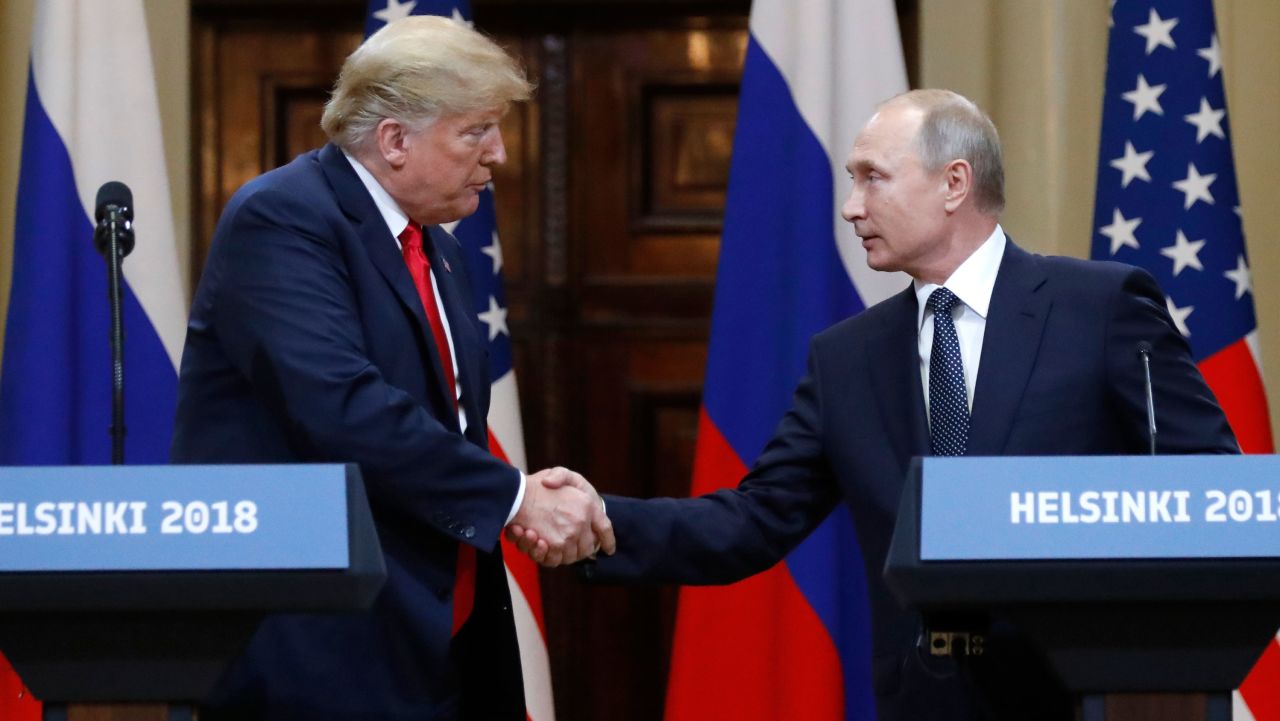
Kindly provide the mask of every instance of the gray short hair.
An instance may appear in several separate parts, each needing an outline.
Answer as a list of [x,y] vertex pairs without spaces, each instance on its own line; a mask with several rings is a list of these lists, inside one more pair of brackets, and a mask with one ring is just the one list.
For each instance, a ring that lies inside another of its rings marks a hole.
[[925,168],[932,172],[957,159],[966,160],[973,168],[976,207],[982,212],[998,215],[1005,206],[1002,151],[998,133],[990,118],[975,103],[953,91],[937,89],[921,89],[907,92],[890,99],[885,104],[904,102],[923,111],[924,117],[915,139],[916,150]]
[[350,151],[365,142],[384,118],[396,119],[416,129],[441,116],[505,107],[511,103],[528,100],[533,90],[522,67],[493,40],[461,23],[440,16],[413,16],[389,23],[368,39],[345,60],[332,95],[325,108],[320,125],[333,142]]

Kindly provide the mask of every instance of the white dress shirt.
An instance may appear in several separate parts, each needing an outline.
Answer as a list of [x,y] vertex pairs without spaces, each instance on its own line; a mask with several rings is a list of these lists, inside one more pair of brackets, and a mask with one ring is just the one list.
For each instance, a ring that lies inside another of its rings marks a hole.
[[[999,268],[1007,242],[1001,226],[997,225],[993,232],[953,273],[943,284],[961,301],[951,308],[960,349],[964,373],[968,406],[972,412],[974,395],[989,306]],[[917,326],[919,330],[918,346],[920,361],[920,371],[927,418],[929,407],[929,367],[934,333],[933,312],[926,307],[928,298],[940,285],[917,281],[913,283],[918,302]]]
[[[352,156],[344,151],[344,155],[373,199],[386,224],[397,247],[403,250],[399,238],[411,221],[396,202],[361,163]],[[454,391],[458,409],[458,418],[460,429],[464,434],[468,426],[467,417],[461,401],[461,388],[457,372],[458,364],[447,313],[443,304],[436,277],[436,267],[432,266],[430,275],[435,303],[444,328],[451,363],[455,371]],[[526,488],[526,479],[524,473],[520,471],[520,486],[506,523],[510,523],[521,506]]]

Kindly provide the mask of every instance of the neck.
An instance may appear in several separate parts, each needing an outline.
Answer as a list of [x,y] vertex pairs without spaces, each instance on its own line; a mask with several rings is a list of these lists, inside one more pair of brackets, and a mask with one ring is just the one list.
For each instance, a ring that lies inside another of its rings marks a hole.
[[997,224],[997,218],[982,217],[980,222],[969,223],[959,228],[942,246],[942,252],[918,272],[911,274],[921,283],[943,285],[954,273],[991,235]]

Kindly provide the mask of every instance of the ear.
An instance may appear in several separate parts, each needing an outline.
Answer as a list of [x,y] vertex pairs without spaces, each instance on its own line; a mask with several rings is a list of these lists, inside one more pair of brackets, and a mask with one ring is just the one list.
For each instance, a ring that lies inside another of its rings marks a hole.
[[397,170],[403,167],[407,161],[409,139],[408,129],[398,120],[388,118],[380,121],[375,130],[375,137],[378,151],[385,162],[392,168]]
[[952,213],[959,209],[973,190],[973,168],[966,160],[958,159],[950,162],[943,169],[943,181],[945,185],[944,206],[947,213]]

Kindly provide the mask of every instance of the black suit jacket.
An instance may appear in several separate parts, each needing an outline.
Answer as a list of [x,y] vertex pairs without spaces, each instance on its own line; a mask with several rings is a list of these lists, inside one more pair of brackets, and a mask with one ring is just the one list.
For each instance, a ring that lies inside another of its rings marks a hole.
[[[339,149],[330,144],[250,182],[234,195],[221,217],[192,309],[182,363],[172,460],[185,463],[355,462],[361,465],[389,577],[371,612],[341,616],[275,617],[264,624],[240,663],[230,672],[201,718],[348,719],[524,718],[521,675],[499,538],[518,489],[519,472],[488,453],[486,420],[489,398],[486,346],[470,305],[463,259],[455,239],[437,227],[430,227],[428,249],[450,325],[468,428],[463,435],[421,303],[396,243],[374,202]],[[451,642],[452,592],[459,543],[471,544],[479,550],[476,609],[463,633]]]
[[[812,340],[807,373],[797,387],[792,404],[748,476],[738,486],[695,499],[606,499],[620,547],[585,570],[596,581],[654,580],[686,584],[726,584],[768,568],[786,555],[843,500],[852,516],[864,556],[872,613],[873,683],[880,719],[899,721],[982,719],[1070,719],[1070,701],[1015,634],[1005,634],[982,662],[958,670],[926,668],[915,650],[920,619],[898,606],[883,581],[882,572],[909,460],[930,453],[920,374],[916,295],[910,286],[897,295],[822,332]],[[1144,453],[1146,446],[1145,392],[1136,347],[1141,340],[1151,343],[1155,402],[1159,416],[1162,453],[1238,453],[1226,420],[1167,314],[1163,296],[1149,273],[1126,265],[1031,255],[1009,242],[1002,260],[989,309],[972,410],[968,452],[974,456]]]

